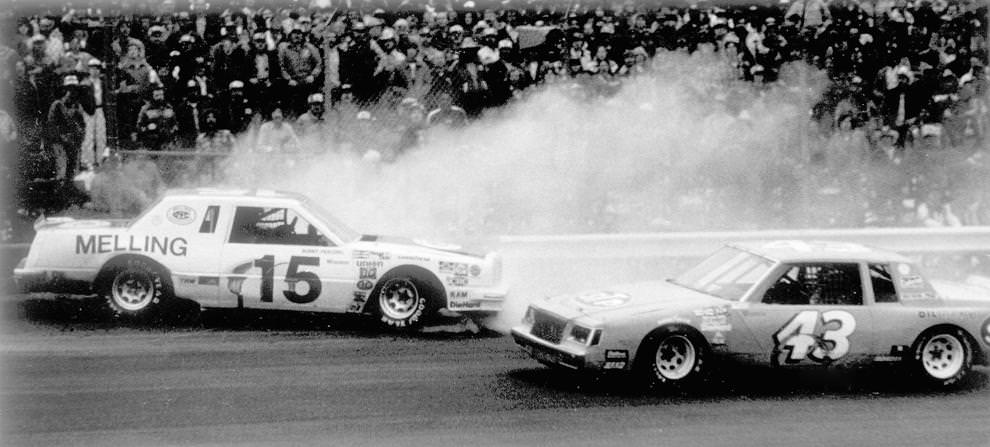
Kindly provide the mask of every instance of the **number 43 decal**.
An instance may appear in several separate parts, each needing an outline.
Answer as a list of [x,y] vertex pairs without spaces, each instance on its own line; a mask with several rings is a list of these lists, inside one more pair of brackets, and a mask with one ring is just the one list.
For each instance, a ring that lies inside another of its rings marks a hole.
[[[773,361],[778,364],[782,352],[786,351],[787,355],[784,359],[786,363],[797,363],[807,358],[817,362],[825,362],[839,359],[849,352],[850,344],[848,338],[855,330],[856,324],[854,317],[846,311],[837,310],[822,312],[808,310],[798,313],[773,335],[775,346]],[[814,334],[820,320],[822,323],[821,327],[831,326],[820,335]]]

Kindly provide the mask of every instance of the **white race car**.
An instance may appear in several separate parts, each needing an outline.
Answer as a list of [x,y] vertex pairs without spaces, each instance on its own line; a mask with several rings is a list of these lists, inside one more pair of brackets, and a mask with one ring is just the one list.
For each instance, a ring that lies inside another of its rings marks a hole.
[[135,220],[77,220],[69,218],[43,220],[36,225],[37,232],[29,252],[13,272],[23,291],[95,292],[106,297],[113,308],[123,316],[146,316],[161,310],[162,304],[176,296],[193,300],[205,308],[247,308],[375,314],[385,324],[396,327],[417,327],[442,307],[455,312],[498,312],[507,293],[500,283],[501,259],[494,253],[483,256],[460,252],[459,247],[403,238],[363,235],[354,231],[302,195],[275,191],[198,189],[169,191]]

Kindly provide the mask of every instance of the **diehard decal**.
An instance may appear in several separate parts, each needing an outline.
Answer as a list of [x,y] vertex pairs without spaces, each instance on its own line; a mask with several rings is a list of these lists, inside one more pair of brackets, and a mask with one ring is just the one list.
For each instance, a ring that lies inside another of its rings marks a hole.
[[178,225],[186,225],[195,221],[196,215],[195,209],[186,205],[177,205],[170,208],[166,211],[166,218],[171,222]]

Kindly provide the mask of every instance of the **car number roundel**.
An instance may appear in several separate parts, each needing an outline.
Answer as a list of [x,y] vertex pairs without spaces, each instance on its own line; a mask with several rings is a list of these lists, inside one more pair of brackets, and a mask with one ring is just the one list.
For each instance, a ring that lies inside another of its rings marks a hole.
[[[772,359],[775,364],[782,362],[789,364],[797,363],[807,359],[823,363],[839,359],[847,354],[850,348],[849,338],[856,329],[856,320],[849,312],[838,310],[822,312],[808,310],[800,312],[793,317],[773,335],[775,347]],[[819,334],[815,334],[815,330],[819,325],[820,320],[822,328],[829,327]]]

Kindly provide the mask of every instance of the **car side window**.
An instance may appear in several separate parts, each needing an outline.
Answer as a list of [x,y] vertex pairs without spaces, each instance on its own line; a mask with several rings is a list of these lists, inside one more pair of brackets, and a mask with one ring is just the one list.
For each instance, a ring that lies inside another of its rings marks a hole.
[[794,265],[789,267],[765,293],[762,302],[766,304],[797,305],[862,305],[862,288],[858,265],[854,263],[818,263]]
[[898,296],[896,292],[893,280],[888,266],[880,264],[869,264],[869,269],[870,277],[876,303],[889,303],[898,302]]
[[201,224],[199,230],[200,233],[214,233],[217,226],[217,222],[219,214],[219,206],[213,205],[208,207],[205,213]]
[[229,240],[233,243],[321,246],[329,246],[334,245],[313,226],[291,209],[284,208],[239,207],[236,210]]

